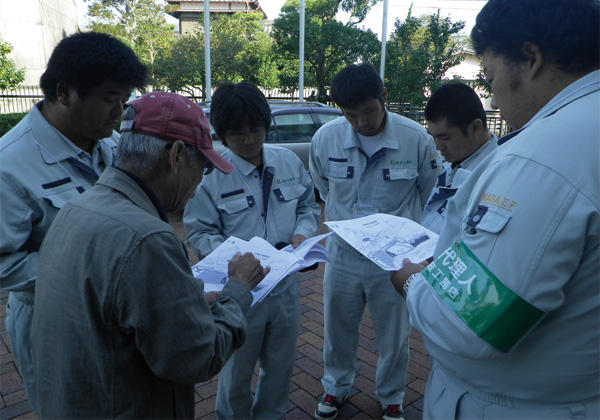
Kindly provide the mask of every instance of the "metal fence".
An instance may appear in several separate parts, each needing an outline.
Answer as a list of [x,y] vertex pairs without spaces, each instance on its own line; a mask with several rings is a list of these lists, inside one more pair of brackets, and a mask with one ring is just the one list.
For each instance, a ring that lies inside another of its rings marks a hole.
[[[386,106],[389,111],[402,115],[413,120],[427,128],[427,122],[424,113],[424,107],[415,107],[397,104],[387,104]],[[499,111],[491,110],[486,110],[487,125],[490,131],[500,137],[512,131],[509,125],[501,117]]]
[[20,86],[12,90],[0,90],[0,114],[17,113],[21,113],[28,112],[32,108],[34,104],[43,98],[43,94],[41,90],[38,86]]
[[[20,86],[13,90],[0,91],[0,114],[29,112],[35,103],[43,98],[43,94],[41,90],[38,86]],[[387,104],[386,106],[389,111],[402,115],[413,120],[426,127],[427,127],[427,122],[424,115],[424,108],[420,107],[415,107],[399,104]],[[511,131],[510,127],[506,123],[500,116],[499,111],[486,111],[488,128],[499,137],[504,135]],[[299,91],[295,91],[291,93],[284,93],[277,89],[263,90],[263,91],[268,100],[274,100],[278,99],[285,100],[299,100]],[[191,94],[188,92],[182,94],[197,102],[202,100],[201,92],[194,92]],[[308,100],[314,92],[307,88],[304,92],[304,98]]]

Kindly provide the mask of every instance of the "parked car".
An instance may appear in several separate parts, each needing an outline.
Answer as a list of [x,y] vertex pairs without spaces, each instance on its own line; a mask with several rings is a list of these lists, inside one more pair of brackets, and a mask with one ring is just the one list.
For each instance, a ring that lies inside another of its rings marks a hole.
[[[280,101],[269,101],[272,114],[272,122],[271,127],[266,136],[265,143],[277,145],[293,151],[301,160],[308,170],[308,159],[311,139],[314,134],[322,125],[343,115],[341,110],[318,102]],[[214,148],[221,153],[225,148],[220,141],[216,138],[213,130]],[[210,117],[210,102],[203,102],[201,105],[207,116]]]

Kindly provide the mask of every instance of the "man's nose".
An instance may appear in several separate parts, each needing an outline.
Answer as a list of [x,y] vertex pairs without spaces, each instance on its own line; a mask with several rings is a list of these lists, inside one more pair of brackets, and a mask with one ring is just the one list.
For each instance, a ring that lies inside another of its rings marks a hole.
[[124,109],[124,104],[120,102],[119,102],[113,107],[112,111],[112,115],[119,119],[122,117]]
[[490,105],[492,109],[497,110],[499,109],[496,102],[495,95],[492,95],[492,96],[491,100]]

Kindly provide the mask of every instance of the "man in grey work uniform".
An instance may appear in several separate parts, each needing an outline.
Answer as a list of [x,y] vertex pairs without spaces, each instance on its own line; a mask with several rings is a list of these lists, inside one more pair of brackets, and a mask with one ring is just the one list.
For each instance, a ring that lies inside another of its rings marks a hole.
[[600,3],[596,0],[491,0],[481,9],[471,36],[477,54],[483,57],[484,75],[494,91],[492,102],[515,131],[499,140],[502,145],[473,171],[454,196],[433,256],[438,257],[424,270],[419,264],[408,264],[392,278],[398,288],[412,272],[406,294],[412,325],[422,333],[433,363],[425,394],[424,419],[600,419],[600,240],[600,174],[598,169],[600,145]]
[[480,99],[475,91],[469,86],[463,83],[453,82],[441,86],[432,94],[425,108],[425,115],[428,126],[427,130],[433,138],[437,148],[444,158],[444,170],[439,176],[428,200],[420,224],[425,227],[439,234],[445,219],[448,201],[456,192],[462,182],[478,164],[497,148],[497,137],[488,130],[486,114]]
[[[216,172],[204,178],[195,194],[186,207],[184,217],[188,245],[199,258],[204,258],[231,236],[246,240],[258,237],[279,248],[288,244],[296,247],[317,232],[321,210],[314,197],[314,186],[300,159],[290,150],[263,144],[272,120],[271,111],[264,94],[253,84],[246,82],[237,83],[223,83],[214,93],[211,108],[211,120],[214,130],[228,149],[222,155],[236,167],[231,176]],[[248,335],[246,342],[229,360],[219,376],[215,415],[219,419],[283,419],[288,406],[290,382],[293,372],[297,338],[300,325],[300,284],[297,274],[293,273],[284,279],[260,302],[252,306],[247,315]],[[260,367],[259,376],[254,395],[250,389],[257,361]]]
[[63,39],[55,48],[40,81],[44,97],[19,124],[0,139],[0,238],[2,290],[11,290],[7,306],[6,327],[32,407],[38,414],[32,353],[32,322],[34,306],[34,289],[38,271],[39,248],[58,211],[70,200],[91,187],[105,168],[112,166],[113,154],[119,136],[113,129],[121,118],[123,105],[128,99],[133,88],[145,87],[147,70],[129,47],[109,35],[97,33],[81,33]]
[[105,170],[93,188],[66,204],[56,217],[40,250],[40,270],[36,288],[36,309],[34,314],[35,362],[41,418],[75,418],[194,419],[194,384],[207,380],[218,373],[231,354],[245,342],[247,329],[245,314],[253,300],[250,291],[268,272],[252,254],[236,255],[229,263],[229,280],[215,302],[207,302],[202,281],[193,277],[185,245],[169,222],[166,212],[182,210],[205,174],[214,168],[230,174],[234,167],[213,149],[209,123],[199,105],[180,95],[153,91],[134,101],[124,114],[121,137],[113,166]]
[[[332,86],[333,99],[346,116],[328,123],[319,129],[312,139],[309,164],[314,183],[325,202],[325,216],[328,221],[347,220],[379,212],[409,218],[418,222],[425,204],[441,168],[441,164],[432,139],[421,125],[399,115],[387,112],[384,105],[387,93],[377,72],[368,64],[347,66],[335,76]],[[409,358],[408,351],[409,321],[405,304],[395,297],[389,275],[338,237],[334,234],[326,240],[331,262],[326,265],[324,277],[324,355],[325,371],[322,381],[324,392],[315,412],[316,419],[334,419],[352,387],[356,369],[356,359],[361,321],[367,302],[381,352],[376,371],[377,395],[382,405],[384,419],[403,419],[402,405],[405,391],[405,382]]]

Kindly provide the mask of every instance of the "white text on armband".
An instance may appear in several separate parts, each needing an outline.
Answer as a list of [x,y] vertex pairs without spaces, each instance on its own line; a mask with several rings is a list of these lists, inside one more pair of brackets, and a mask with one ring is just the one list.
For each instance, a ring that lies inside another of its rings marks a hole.
[[525,336],[543,317],[545,313],[523,299],[506,286],[484,265],[477,258],[463,242],[459,242],[448,249],[426,268],[422,273],[425,278],[448,305],[476,334],[495,348],[503,352],[507,352]]

